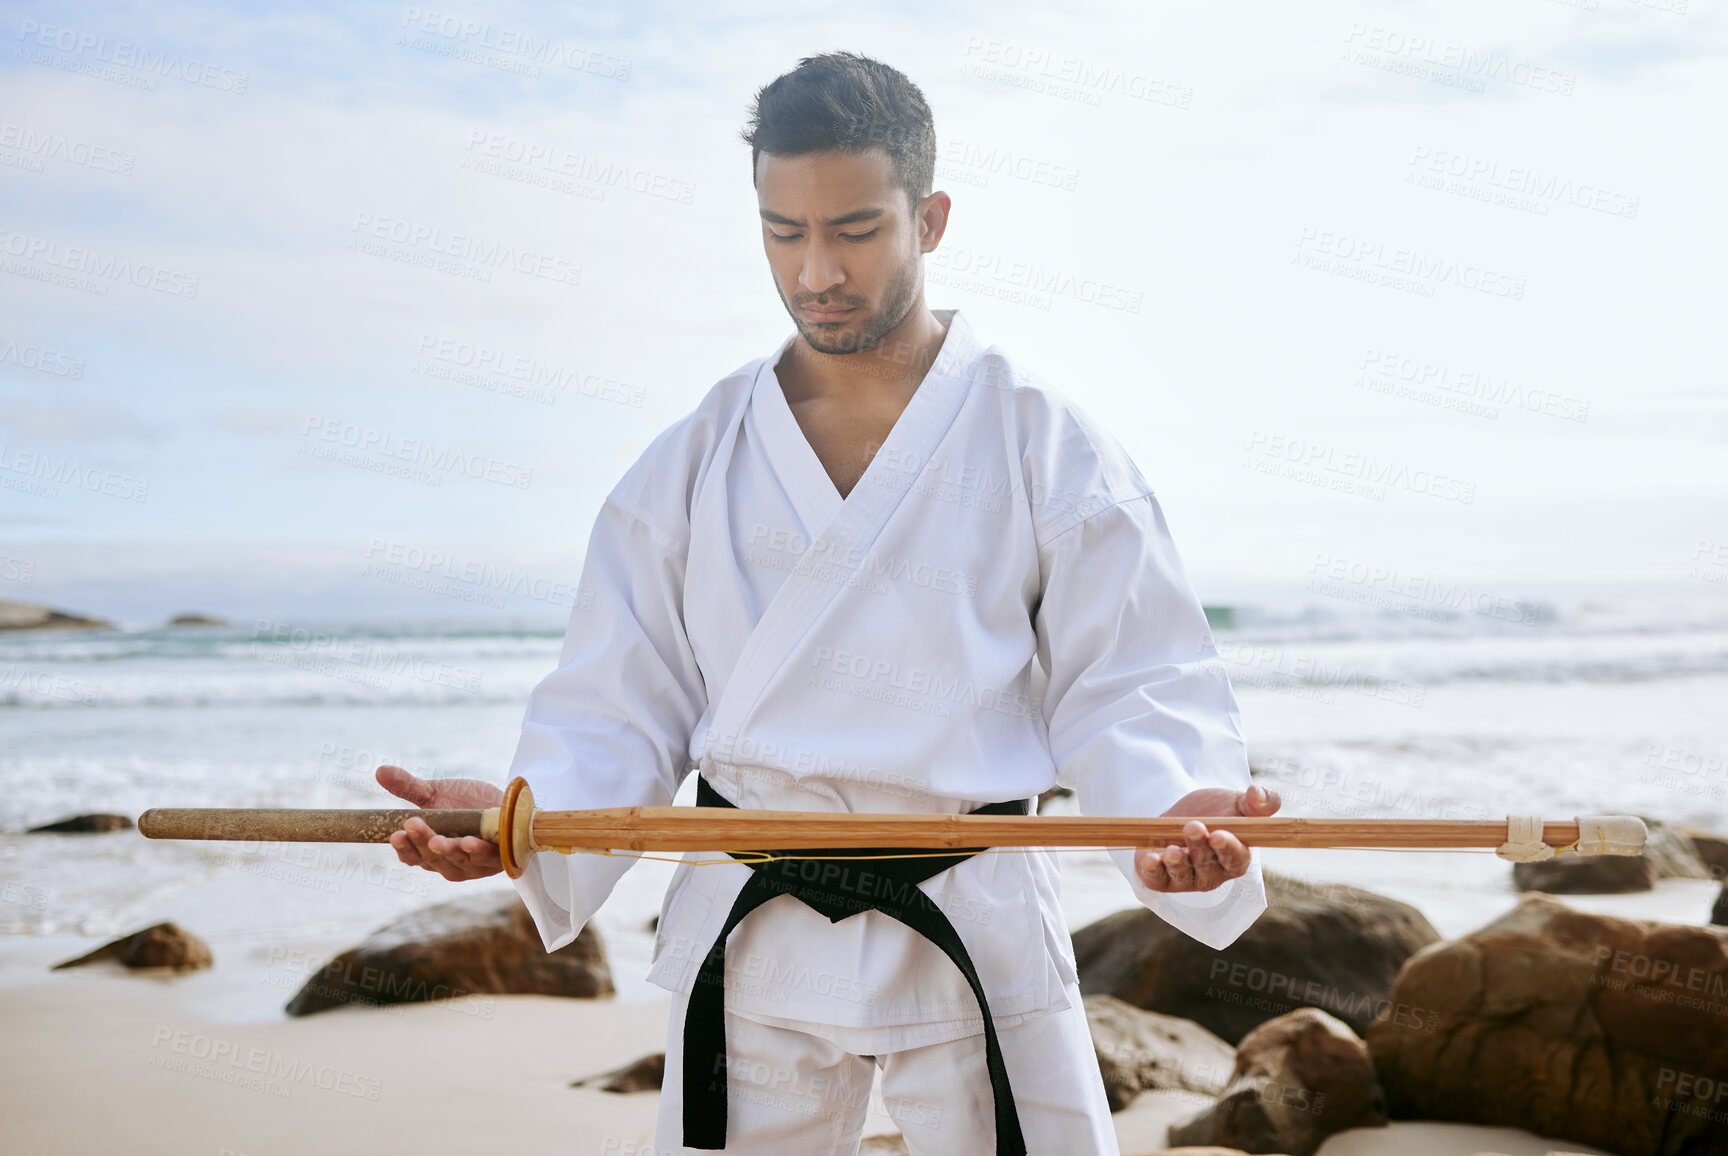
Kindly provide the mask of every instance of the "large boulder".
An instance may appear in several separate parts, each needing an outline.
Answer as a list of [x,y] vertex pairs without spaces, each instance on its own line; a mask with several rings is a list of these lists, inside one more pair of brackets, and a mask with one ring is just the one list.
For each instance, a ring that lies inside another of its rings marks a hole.
[[1725,884],[1720,891],[1713,907],[1711,918],[1711,924],[1728,926],[1728,884]]
[[1352,1128],[1386,1126],[1385,1101],[1364,1041],[1339,1020],[1315,1008],[1303,1008],[1264,1023],[1246,1035],[1238,1049],[1230,1080],[1216,1104],[1185,1123],[1171,1127],[1168,1140],[1181,1145],[1229,1145],[1250,1152],[1285,1152],[1293,1156],[1312,1156],[1329,1135]]
[[1722,1113],[1728,1106],[1728,1089],[1720,1079],[1728,1069],[1728,930],[1586,914],[1544,894],[1532,894],[1507,914],[1468,936],[1429,947],[1411,959],[1397,978],[1395,1001],[1434,1010],[1434,1026],[1416,1030],[1387,1016],[1370,1025],[1367,1040],[1392,1116],[1515,1127],[1546,1136],[1564,1137],[1626,1156],[1697,1156],[1728,1152]]
[[1643,856],[1563,854],[1538,862],[1523,862],[1513,864],[1514,886],[1521,891],[1539,891],[1555,894],[1598,894],[1649,891],[1657,880],[1665,878],[1711,878],[1710,869],[1699,856],[1693,837],[1659,820],[1644,819],[1648,833]]
[[134,827],[133,821],[128,816],[106,813],[89,813],[75,816],[30,828],[26,833],[105,833]]
[[389,1004],[448,1001],[483,994],[534,994],[586,998],[610,997],[615,992],[600,938],[592,926],[585,927],[573,943],[548,954],[528,912],[513,891],[487,891],[416,910],[379,929],[357,947],[339,955],[309,979],[285,1007],[290,1015],[303,1015],[348,1004]]
[[1195,1022],[1145,1011],[1109,995],[1084,996],[1085,1009],[1111,1112],[1123,1110],[1141,1091],[1172,1088],[1214,1097],[1221,1091],[1236,1059],[1232,1047]]
[[170,922],[163,922],[110,942],[82,956],[59,963],[51,970],[59,970],[113,959],[129,969],[162,968],[178,971],[198,970],[212,966],[212,955],[208,946],[200,939]]
[[1235,941],[1219,952],[1180,932],[1143,907],[1114,914],[1077,931],[1073,939],[1082,993],[1113,995],[1137,1007],[1192,1020],[1228,1042],[1237,1043],[1255,1026],[1302,1006],[1318,1007],[1337,1017],[1360,1034],[1389,1001],[1395,976],[1407,958],[1440,936],[1415,907],[1363,890],[1339,884],[1315,884],[1266,870],[1268,909]]

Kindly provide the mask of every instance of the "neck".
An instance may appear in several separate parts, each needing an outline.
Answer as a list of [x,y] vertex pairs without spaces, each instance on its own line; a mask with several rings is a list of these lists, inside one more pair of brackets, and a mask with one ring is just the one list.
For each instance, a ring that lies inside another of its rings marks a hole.
[[921,294],[904,319],[871,348],[848,354],[827,354],[816,351],[801,339],[795,339],[775,367],[790,401],[832,397],[839,399],[886,395],[904,398],[914,392],[934,361],[948,332],[940,320],[925,306]]

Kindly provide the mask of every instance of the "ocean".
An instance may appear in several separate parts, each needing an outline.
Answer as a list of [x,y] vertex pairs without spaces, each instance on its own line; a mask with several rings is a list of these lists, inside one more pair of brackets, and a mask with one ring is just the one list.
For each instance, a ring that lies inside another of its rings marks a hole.
[[[400,865],[387,847],[152,842],[135,833],[24,836],[25,828],[86,811],[137,813],[152,806],[357,807],[397,805],[371,778],[378,763],[397,763],[422,776],[504,780],[528,692],[557,662],[561,624],[444,622],[200,627],[0,634],[0,983],[26,979],[4,946],[48,938],[68,948],[172,918],[224,951],[267,962],[293,950],[335,952],[399,913],[473,887],[509,886],[502,878],[461,885]],[[1284,815],[1464,818],[1626,812],[1728,834],[1728,593],[1700,581],[1698,590],[1526,600],[1410,590],[1364,597],[1350,585],[1210,609],[1220,658],[1239,696],[1256,781],[1281,792]],[[1516,901],[1509,866],[1489,852],[1260,851],[1266,864],[1309,879],[1350,881],[1417,904],[1444,935],[1460,935]],[[660,998],[642,979],[670,863],[647,860],[630,871],[598,917],[622,999]],[[1072,928],[1134,903],[1124,881],[1100,851],[1064,854],[1064,905]],[[1705,923],[1714,887],[1697,880],[1660,910]],[[232,1015],[267,1018],[292,993],[263,988],[248,1001],[226,996]],[[1605,897],[1598,906],[1631,914],[1654,909],[1646,896]]]

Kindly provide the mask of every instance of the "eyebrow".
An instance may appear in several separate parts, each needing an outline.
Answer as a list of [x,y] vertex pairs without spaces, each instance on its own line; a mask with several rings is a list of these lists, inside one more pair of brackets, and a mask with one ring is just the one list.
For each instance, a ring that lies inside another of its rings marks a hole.
[[[825,226],[832,227],[848,225],[876,219],[884,214],[885,210],[880,208],[858,210],[823,222]],[[805,222],[793,219],[763,208],[759,214],[764,221],[785,226],[801,228],[805,227]]]

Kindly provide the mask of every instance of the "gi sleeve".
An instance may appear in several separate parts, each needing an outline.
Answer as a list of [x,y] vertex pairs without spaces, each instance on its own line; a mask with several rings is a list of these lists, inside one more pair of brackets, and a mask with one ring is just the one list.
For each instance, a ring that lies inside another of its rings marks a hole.
[[[1040,548],[1044,585],[1035,618],[1038,655],[1049,677],[1043,707],[1059,783],[1073,788],[1083,814],[1159,817],[1183,796],[1204,786],[1246,790],[1251,781],[1238,709],[1199,602],[1190,585],[1155,496],[1147,493],[1108,506],[1065,529]],[[1267,906],[1261,864],[1252,854],[1249,871],[1209,892],[1159,893],[1144,887],[1133,868],[1133,849],[1110,852],[1138,900],[1162,919],[1209,947],[1222,950],[1250,926]]]
[[[686,634],[682,615],[687,549],[609,498],[596,518],[557,667],[531,691],[510,775],[526,779],[538,808],[559,810],[670,804],[689,767],[688,743],[706,702],[705,684]],[[571,943],[635,860],[627,857],[541,852],[530,856],[515,884],[549,952]]]

